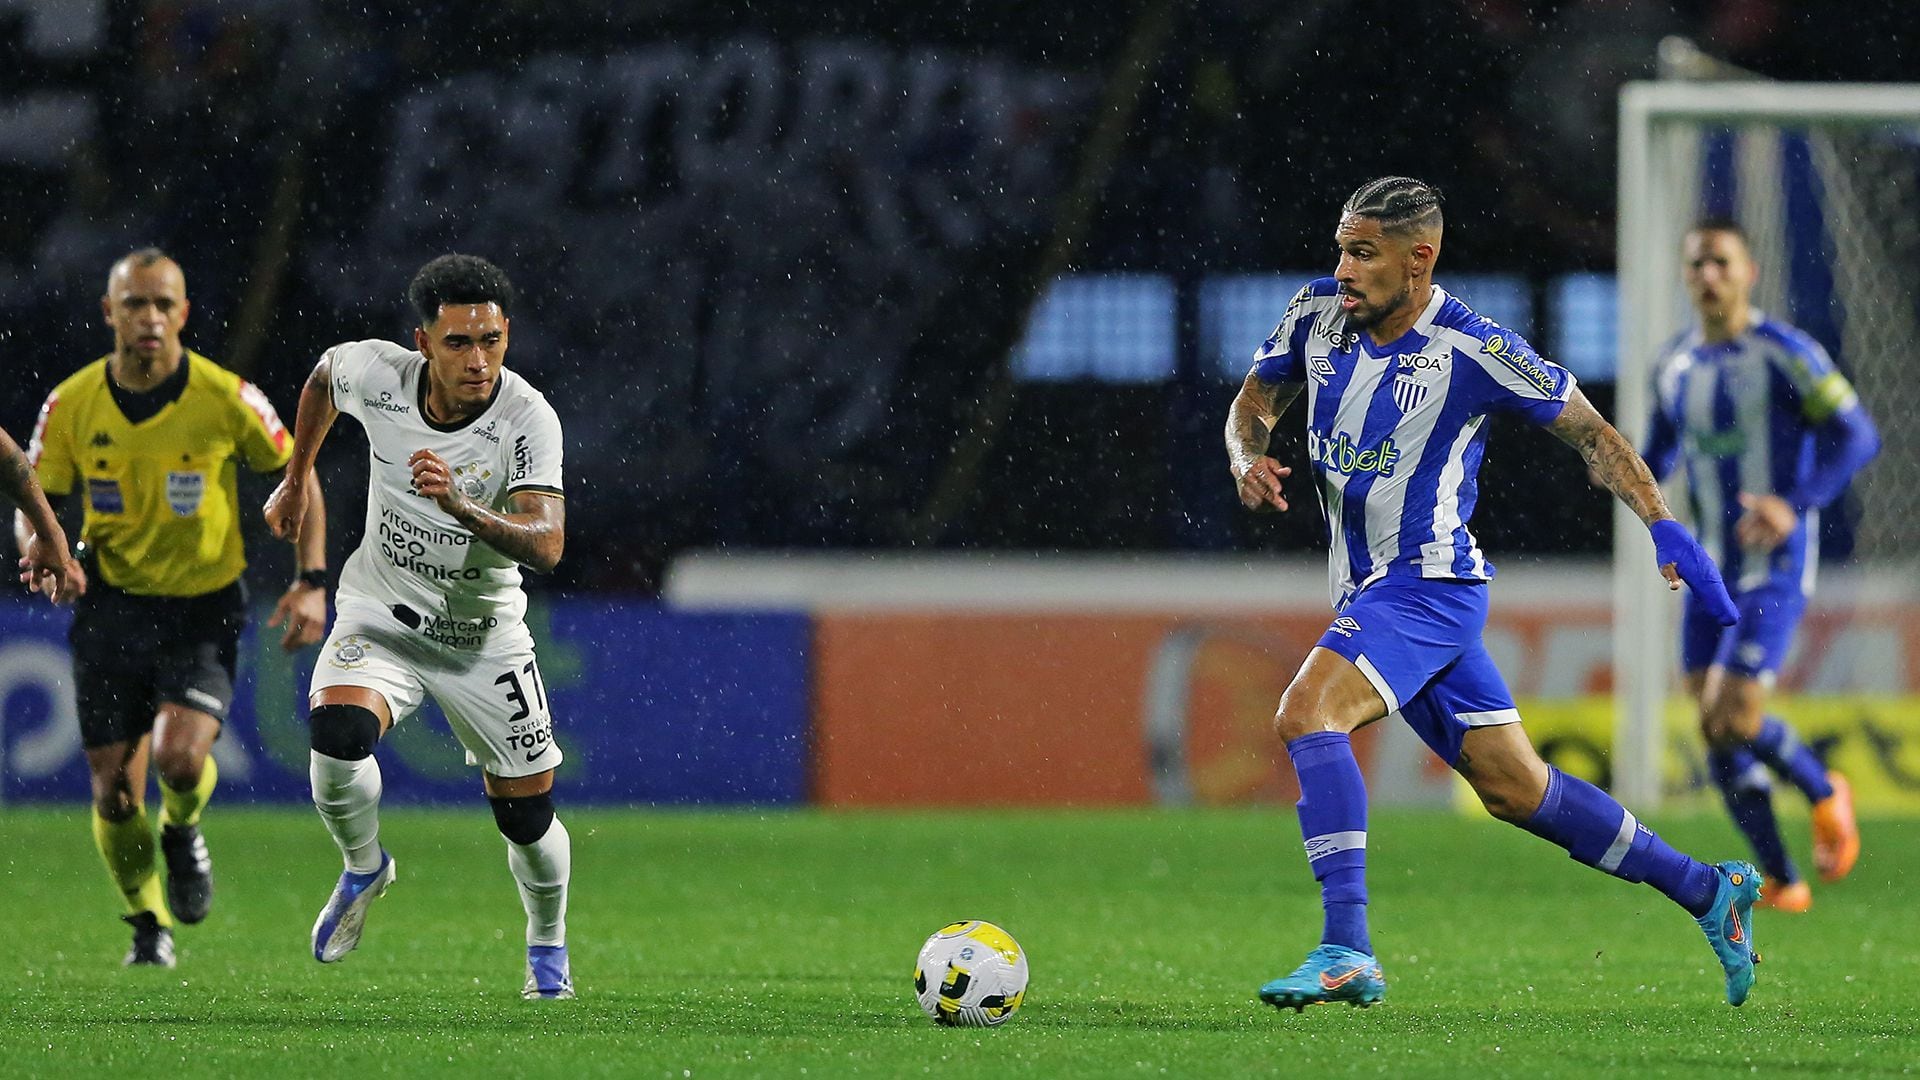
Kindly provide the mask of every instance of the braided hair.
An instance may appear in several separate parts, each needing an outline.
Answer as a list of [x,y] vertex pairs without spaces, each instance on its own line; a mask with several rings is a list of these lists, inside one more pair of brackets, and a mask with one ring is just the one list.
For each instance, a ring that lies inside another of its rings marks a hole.
[[1402,176],[1389,176],[1375,179],[1364,184],[1353,193],[1343,206],[1343,214],[1370,218],[1378,221],[1384,232],[1402,232],[1428,228],[1439,228],[1442,224],[1441,208],[1443,197],[1438,189],[1420,180]]

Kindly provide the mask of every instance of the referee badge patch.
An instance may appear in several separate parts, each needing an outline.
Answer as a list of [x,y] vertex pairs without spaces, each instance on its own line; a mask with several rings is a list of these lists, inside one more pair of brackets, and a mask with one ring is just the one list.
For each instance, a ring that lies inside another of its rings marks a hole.
[[205,474],[201,472],[188,472],[174,471],[167,474],[167,496],[169,505],[175,514],[182,517],[194,515],[200,507],[205,491]]

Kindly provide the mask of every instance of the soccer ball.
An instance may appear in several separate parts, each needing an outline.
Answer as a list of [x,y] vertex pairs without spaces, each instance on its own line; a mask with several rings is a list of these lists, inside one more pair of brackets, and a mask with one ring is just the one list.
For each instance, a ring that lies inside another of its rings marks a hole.
[[971,920],[951,924],[934,933],[920,949],[914,974],[914,986],[919,1005],[936,1023],[946,1026],[991,1027],[1004,1023],[1022,1006],[1030,970],[1025,952],[1005,930],[985,921]]

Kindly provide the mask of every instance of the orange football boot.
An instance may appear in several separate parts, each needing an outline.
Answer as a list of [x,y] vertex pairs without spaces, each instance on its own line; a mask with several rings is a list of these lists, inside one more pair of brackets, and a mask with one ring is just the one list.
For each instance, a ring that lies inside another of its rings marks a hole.
[[1827,774],[1833,793],[1812,807],[1815,864],[1822,881],[1834,882],[1846,877],[1854,867],[1860,852],[1860,840],[1850,785],[1842,773],[1830,770]]
[[1787,913],[1803,913],[1809,910],[1813,901],[1809,885],[1804,881],[1786,883],[1768,877],[1764,883],[1761,897],[1756,906]]

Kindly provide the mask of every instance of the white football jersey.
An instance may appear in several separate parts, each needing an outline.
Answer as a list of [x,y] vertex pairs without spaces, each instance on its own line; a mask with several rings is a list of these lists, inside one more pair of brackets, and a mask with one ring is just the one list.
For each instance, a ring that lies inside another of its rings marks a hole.
[[426,362],[421,353],[381,339],[339,344],[328,352],[334,407],[360,421],[367,434],[371,457],[364,536],[344,567],[339,582],[339,595],[407,608],[422,618],[420,630],[433,640],[457,647],[476,647],[499,630],[518,629],[527,606],[516,561],[482,541],[429,498],[414,493],[409,459],[417,450],[431,450],[447,462],[456,485],[469,497],[496,510],[506,511],[510,494],[524,490],[562,495],[562,434],[557,415],[540,393],[512,371],[502,369],[492,401],[476,417],[455,426],[437,425],[425,417]]

